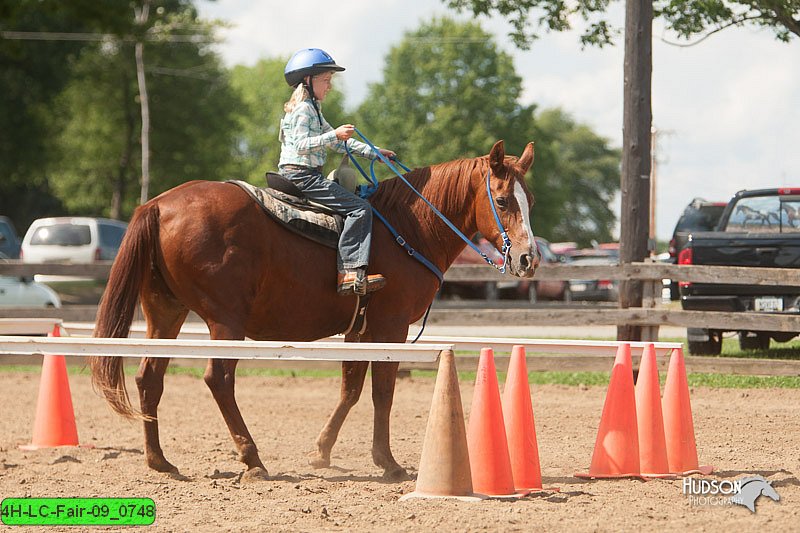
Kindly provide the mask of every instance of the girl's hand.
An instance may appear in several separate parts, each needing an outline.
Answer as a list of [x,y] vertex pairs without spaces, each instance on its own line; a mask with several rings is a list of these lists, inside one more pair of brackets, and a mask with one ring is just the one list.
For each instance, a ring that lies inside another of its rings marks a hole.
[[355,126],[351,124],[344,124],[335,129],[335,133],[338,140],[345,141],[351,138],[354,134]]
[[[394,151],[386,149],[381,148],[379,151],[382,155],[388,159],[392,160],[396,157],[396,153]],[[379,162],[383,162],[380,159],[379,160]]]

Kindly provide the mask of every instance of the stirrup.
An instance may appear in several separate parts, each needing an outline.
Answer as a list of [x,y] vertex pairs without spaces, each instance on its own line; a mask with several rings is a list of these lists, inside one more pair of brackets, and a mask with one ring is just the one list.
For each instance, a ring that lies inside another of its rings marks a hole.
[[350,271],[344,274],[339,274],[337,281],[337,292],[341,295],[365,295],[383,288],[386,284],[386,278],[379,274],[365,275],[362,269],[357,271]]

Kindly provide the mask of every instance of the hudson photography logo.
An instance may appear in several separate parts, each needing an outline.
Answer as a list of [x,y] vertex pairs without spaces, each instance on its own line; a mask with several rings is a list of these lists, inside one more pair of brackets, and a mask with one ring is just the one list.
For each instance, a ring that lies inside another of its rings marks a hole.
[[756,502],[760,496],[765,496],[777,502],[781,497],[772,486],[770,481],[759,475],[745,477],[737,480],[722,480],[684,477],[682,484],[682,491],[688,498],[691,506],[726,506],[741,505],[748,508],[754,514],[756,510]]

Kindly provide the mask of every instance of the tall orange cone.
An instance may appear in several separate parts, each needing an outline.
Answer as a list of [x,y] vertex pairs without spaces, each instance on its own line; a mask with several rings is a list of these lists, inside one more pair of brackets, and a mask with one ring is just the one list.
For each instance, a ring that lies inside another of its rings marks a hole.
[[710,474],[714,468],[710,466],[699,466],[688,386],[682,349],[678,348],[672,351],[663,397],[663,413],[667,454],[670,472],[681,475],[686,475],[695,473]]
[[402,497],[401,501],[412,498],[456,498],[461,500],[474,501],[482,499],[473,493],[471,474],[463,411],[453,352],[447,349],[441,354],[431,407],[427,424],[415,491]]
[[[78,446],[78,437],[70,389],[64,356],[56,355],[44,355],[32,440],[32,444],[20,446],[24,450],[63,446]],[[60,330],[57,324],[49,336],[60,337]]]
[[474,393],[467,430],[467,437],[473,488],[476,492],[494,497],[518,497],[526,493],[516,493],[513,477],[503,417],[501,401],[492,348],[482,348],[480,356],[475,385]]
[[537,439],[527,370],[525,348],[521,345],[514,345],[512,351],[502,401],[502,405],[508,446],[515,489],[520,490],[542,490],[542,481]]
[[644,348],[640,364],[635,390],[640,466],[640,470],[643,477],[669,478],[676,477],[670,473],[667,456],[662,410],[659,378],[654,344],[647,344]]
[[611,375],[590,468],[588,473],[575,473],[576,477],[587,478],[605,478],[640,477],[638,435],[630,344],[621,344],[618,349]]

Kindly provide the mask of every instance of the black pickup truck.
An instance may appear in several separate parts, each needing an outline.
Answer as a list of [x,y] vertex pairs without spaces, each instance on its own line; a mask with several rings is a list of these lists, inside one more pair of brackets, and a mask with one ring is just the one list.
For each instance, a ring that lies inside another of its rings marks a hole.
[[[691,233],[687,246],[679,253],[678,264],[715,265],[750,267],[800,268],[800,188],[776,188],[740,191],[728,202],[715,231]],[[686,310],[744,312],[800,313],[800,287],[752,285],[741,285],[680,282],[682,308]],[[688,350],[694,354],[720,354],[723,330],[688,328],[687,332]],[[741,349],[767,349],[771,339],[786,343],[800,332],[738,331]]]

